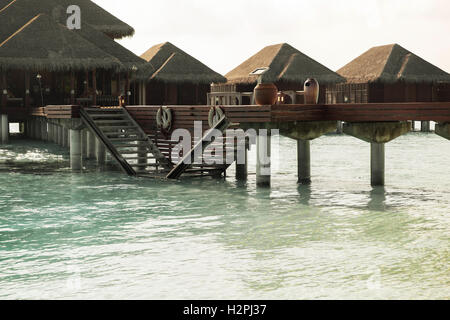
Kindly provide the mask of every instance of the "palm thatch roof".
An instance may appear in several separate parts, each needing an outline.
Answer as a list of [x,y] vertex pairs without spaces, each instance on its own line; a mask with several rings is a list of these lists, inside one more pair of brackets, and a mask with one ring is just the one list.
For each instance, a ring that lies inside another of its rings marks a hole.
[[255,75],[250,75],[250,73],[259,68],[269,67],[268,71],[262,75],[262,82],[286,82],[303,83],[309,78],[315,78],[321,83],[325,84],[336,83],[346,81],[343,78],[334,72],[286,43],[267,46],[234,69],[225,75],[229,83],[239,83],[252,84],[257,82],[259,76]]
[[207,84],[214,82],[225,82],[225,78],[202,63],[169,42],[165,42],[154,46],[140,56],[149,63],[145,69],[138,73],[138,78],[149,81],[152,80],[175,83],[184,83]]
[[340,75],[346,78],[349,83],[365,83],[372,82],[391,83],[399,81],[403,81],[407,83],[420,83],[445,82],[450,82],[450,74],[433,65],[397,44],[391,44],[382,46],[374,47],[370,49],[337,71]]
[[[39,0],[39,6],[42,6],[41,2],[52,2],[51,7],[56,7],[55,3],[66,8],[71,5],[77,5],[80,7],[83,21],[84,21],[92,26],[96,29],[115,39],[119,39],[125,37],[134,35],[135,31],[133,28],[96,4],[90,0]],[[67,12],[64,10],[62,18],[67,20]]]
[[53,71],[84,70],[101,69],[118,70],[124,67],[118,59],[106,53],[82,37],[67,29],[67,27],[57,23],[50,17],[44,14],[40,14],[30,20],[7,39],[0,43],[0,69],[6,70],[11,69],[29,70],[36,71],[42,70]]
[[68,6],[73,5],[77,5],[81,8],[82,21],[89,24],[94,28],[104,33],[112,38],[121,38],[126,36],[130,36],[134,34],[134,29],[118,19],[91,1],[89,0],[39,0],[38,5],[36,0],[12,0],[8,5],[0,9],[0,41],[3,41],[32,18],[41,13],[48,14],[61,24],[65,24],[68,17],[66,11]]
[[0,10],[10,3],[10,2],[14,0],[0,0]]
[[133,53],[103,33],[95,29],[88,24],[84,23],[80,30],[75,30],[73,31],[103,51],[112,56],[116,58],[123,64],[127,71],[131,71],[135,67],[139,69],[144,68],[147,64],[147,62]]

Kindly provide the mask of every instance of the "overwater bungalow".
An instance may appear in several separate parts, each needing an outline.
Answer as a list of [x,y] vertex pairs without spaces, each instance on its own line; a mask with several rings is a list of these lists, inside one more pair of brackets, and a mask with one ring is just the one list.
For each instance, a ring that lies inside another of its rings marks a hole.
[[[303,96],[296,96],[296,91],[303,90],[304,83],[309,78],[314,78],[319,82],[321,90],[320,91],[319,102],[324,102],[325,98],[325,88],[329,85],[345,81],[342,77],[328,68],[286,43],[283,43],[275,45],[267,46],[231,71],[225,75],[227,83],[214,83],[211,87],[212,92],[209,97],[210,104],[251,104],[253,90],[258,80],[274,83],[280,91],[284,91],[286,94],[287,104],[294,103],[303,103]],[[261,75],[256,71],[267,69],[269,69]]]
[[[37,9],[29,0],[16,0],[9,3],[0,10],[0,62],[1,106],[6,108],[1,112],[11,114],[11,122],[16,118],[21,118],[27,114],[21,107],[33,107],[51,104],[81,104],[118,105],[118,95],[127,95],[129,102],[136,97],[130,90],[131,82],[137,70],[147,63],[112,39],[134,34],[134,30],[90,1],[69,1],[80,5],[85,11],[81,30],[69,30],[65,24],[66,19],[64,1],[41,1]],[[95,24],[91,25],[87,21],[91,21]],[[96,20],[94,14],[99,15]]]
[[138,78],[145,82],[146,87],[143,100],[148,105],[205,105],[211,82],[224,82],[226,79],[221,75],[211,69],[201,62],[169,42],[165,42],[154,46],[140,56],[148,62],[148,66],[143,70],[139,72]]
[[388,102],[415,102],[450,101],[450,74],[444,71],[397,44],[373,47],[337,71],[341,76],[346,78],[346,83],[327,88],[327,103],[365,103]]

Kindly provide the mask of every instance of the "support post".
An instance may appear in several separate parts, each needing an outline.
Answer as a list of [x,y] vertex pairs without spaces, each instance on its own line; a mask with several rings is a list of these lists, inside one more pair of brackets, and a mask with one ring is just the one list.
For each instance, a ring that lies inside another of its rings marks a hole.
[[62,127],[62,147],[68,147],[68,142],[67,144],[68,136],[68,130],[66,128]]
[[430,132],[430,121],[422,121],[421,124],[421,131],[424,132]]
[[106,151],[105,147],[101,141],[97,139],[95,139],[96,143],[97,163],[99,165],[105,165],[106,163]]
[[87,133],[87,158],[90,159],[95,159],[96,153],[96,139],[93,133],[89,131]]
[[36,118],[35,117],[33,121],[34,123],[34,131],[35,139],[40,140],[41,140],[41,126],[40,121]]
[[6,114],[2,114],[1,117],[1,140],[2,144],[7,144],[9,141],[9,126],[8,115]]
[[52,123],[48,122],[48,139],[46,139],[50,142],[54,141],[53,140],[54,131],[53,133],[53,127]]
[[270,134],[261,134],[261,131],[264,131],[265,129],[259,131],[260,132],[257,137],[257,153],[256,176],[256,180],[257,186],[262,187],[270,187],[271,181],[271,147]]
[[49,140],[48,139],[47,122],[45,119],[41,119],[40,121],[41,135],[41,139],[45,141]]
[[63,146],[63,127],[59,125],[58,128],[58,145]]
[[77,171],[82,169],[81,143],[81,132],[80,130],[76,130],[70,129],[70,165],[72,170]]
[[87,158],[87,152],[88,148],[87,143],[87,137],[88,133],[87,129],[85,129],[81,131],[81,136],[82,154],[82,158],[85,159]]
[[248,151],[246,147],[245,146],[244,150],[240,150],[237,152],[244,152],[244,162],[245,163],[241,164],[236,161],[236,179],[239,180],[243,181],[247,180],[248,174]]
[[338,134],[342,134],[343,132],[343,121],[338,121],[337,124],[337,132]]
[[385,143],[376,143],[372,142],[371,145],[371,186],[385,186]]
[[311,165],[310,156],[310,140],[297,140],[298,168],[298,184],[311,184],[311,168],[310,163]]

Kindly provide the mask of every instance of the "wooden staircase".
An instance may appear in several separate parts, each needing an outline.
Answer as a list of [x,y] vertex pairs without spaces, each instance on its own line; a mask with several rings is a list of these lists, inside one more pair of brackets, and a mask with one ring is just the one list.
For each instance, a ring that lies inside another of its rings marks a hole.
[[[194,163],[200,159],[195,159],[196,154],[202,154],[202,163],[204,160],[204,151],[210,144],[218,142],[212,139],[213,134],[213,130],[218,130],[223,133],[224,133],[231,123],[224,115],[214,127],[207,131],[201,140],[192,148],[166,176],[167,179],[179,179],[183,175],[198,175],[202,176],[206,175],[215,176],[220,176],[225,173],[225,172],[229,165],[216,165],[206,166],[203,164],[196,164]],[[223,139],[219,143],[223,144]]]
[[[192,164],[186,165],[183,160],[175,166],[159,149],[157,145],[143,130],[139,125],[131,116],[125,108],[119,107],[85,107],[80,109],[80,116],[86,126],[104,145],[108,151],[127,175],[168,179],[180,179],[182,176],[187,178],[213,176],[218,177],[224,175],[229,165],[205,164],[203,156],[200,164]],[[217,145],[224,144],[223,140],[211,141],[211,129],[204,136],[200,142],[183,158],[193,157],[197,149],[201,148],[202,155],[206,147],[212,143]],[[224,117],[217,124],[213,129],[217,129],[224,133],[231,123]]]
[[164,176],[173,168],[173,164],[164,156],[148,136],[130,115],[126,109],[121,107],[110,107],[104,108],[90,107],[81,108],[80,113],[82,119],[85,124],[105,146],[111,155],[117,162],[122,170],[128,175],[151,176]]

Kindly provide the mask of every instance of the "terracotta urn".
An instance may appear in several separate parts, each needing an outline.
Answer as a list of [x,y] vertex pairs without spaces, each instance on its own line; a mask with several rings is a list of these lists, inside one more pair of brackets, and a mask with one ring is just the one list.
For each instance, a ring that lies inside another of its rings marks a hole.
[[259,84],[255,87],[254,92],[255,101],[257,105],[273,105],[276,103],[277,99],[278,90],[276,86],[272,83],[263,83]]
[[307,79],[304,85],[304,96],[305,104],[317,104],[319,99],[319,83],[314,79]]

